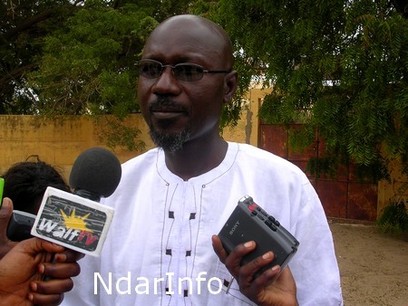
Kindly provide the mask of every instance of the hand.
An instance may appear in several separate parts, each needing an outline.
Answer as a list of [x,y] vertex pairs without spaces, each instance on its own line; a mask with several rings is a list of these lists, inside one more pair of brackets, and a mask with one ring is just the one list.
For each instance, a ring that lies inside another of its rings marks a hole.
[[250,241],[239,245],[228,255],[222,245],[221,240],[215,234],[212,238],[213,248],[222,263],[224,263],[231,274],[238,282],[241,293],[257,304],[263,306],[269,306],[298,305],[296,297],[296,285],[290,269],[286,268],[282,271],[278,265],[271,268],[254,278],[255,273],[264,266],[272,262],[274,258],[273,252],[268,252],[246,264],[241,266],[240,264],[244,255],[254,251],[256,245],[254,241]]
[[66,249],[61,253],[54,254],[52,262],[46,262],[39,264],[38,271],[43,275],[42,279],[31,283],[31,287],[32,291],[29,295],[30,300],[35,304],[46,305],[59,305],[63,299],[63,293],[69,291],[74,287],[71,278],[77,276],[80,272],[80,268],[76,261],[84,257],[84,254],[72,250]]
[[[31,305],[35,304],[48,305],[57,305],[62,301],[63,293],[72,289],[73,283],[70,277],[78,275],[80,270],[78,265],[75,261],[77,258],[72,251],[67,251],[61,246],[36,238],[21,241],[0,260],[0,305]],[[49,276],[56,278],[48,281],[42,281],[44,276]],[[55,252],[55,263],[50,263]]]
[[7,198],[3,198],[3,205],[1,206],[0,213],[0,259],[8,253],[17,243],[15,242],[10,241],[7,236],[7,227],[13,211],[13,205],[11,199]]

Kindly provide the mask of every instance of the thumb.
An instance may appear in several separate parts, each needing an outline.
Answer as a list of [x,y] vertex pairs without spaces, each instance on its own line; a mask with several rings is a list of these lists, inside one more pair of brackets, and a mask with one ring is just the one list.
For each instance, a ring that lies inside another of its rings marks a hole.
[[3,201],[2,205],[0,209],[0,260],[15,244],[8,239],[7,234],[7,229],[13,210],[13,205],[11,199],[6,197]]
[[11,199],[7,197],[6,196],[3,200],[3,204],[1,205],[0,206],[0,226],[2,225],[3,221],[5,221],[7,225],[13,210],[13,204]]

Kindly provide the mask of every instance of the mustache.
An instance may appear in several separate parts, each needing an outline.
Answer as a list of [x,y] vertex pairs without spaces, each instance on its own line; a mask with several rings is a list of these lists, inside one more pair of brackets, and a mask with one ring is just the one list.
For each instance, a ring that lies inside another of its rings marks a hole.
[[149,109],[151,112],[158,111],[163,111],[182,112],[187,112],[188,110],[175,101],[169,97],[164,96],[160,96],[150,104]]

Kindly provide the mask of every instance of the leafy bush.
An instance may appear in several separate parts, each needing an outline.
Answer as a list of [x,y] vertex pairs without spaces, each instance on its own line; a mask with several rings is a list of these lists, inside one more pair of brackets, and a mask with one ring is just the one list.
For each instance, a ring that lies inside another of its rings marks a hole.
[[381,231],[389,233],[408,233],[408,212],[405,203],[402,201],[396,201],[398,202],[393,202],[389,205],[384,208],[382,214],[378,220],[377,223]]

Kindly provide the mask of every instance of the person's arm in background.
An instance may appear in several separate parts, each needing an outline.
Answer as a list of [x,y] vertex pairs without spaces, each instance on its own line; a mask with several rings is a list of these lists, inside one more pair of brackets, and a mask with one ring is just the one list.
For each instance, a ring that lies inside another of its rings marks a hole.
[[[83,257],[83,255],[52,243],[36,238],[32,238],[15,244],[14,243],[7,246],[3,244],[1,249],[6,253],[0,260],[0,305],[14,306],[15,305],[31,305],[35,304],[46,305],[57,305],[61,303],[64,293],[72,289],[73,283],[71,278],[79,274],[80,270],[79,266],[76,261]],[[10,199],[5,198],[0,213],[10,217],[12,209],[12,203]],[[6,232],[7,227],[2,224],[0,230],[3,230],[0,237],[6,237]],[[0,243],[7,243],[8,239],[0,241]]]

